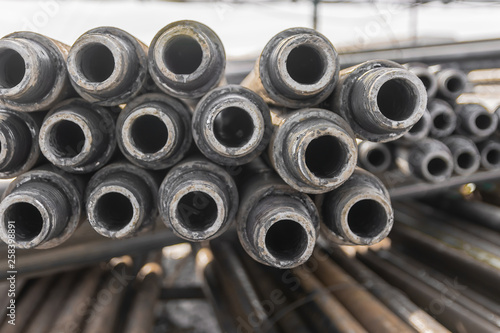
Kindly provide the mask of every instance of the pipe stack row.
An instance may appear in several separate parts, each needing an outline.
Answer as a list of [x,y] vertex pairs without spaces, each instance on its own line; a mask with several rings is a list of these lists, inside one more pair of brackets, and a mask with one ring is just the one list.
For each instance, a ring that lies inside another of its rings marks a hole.
[[388,144],[364,141],[359,144],[359,163],[366,169],[377,174],[381,174],[392,169],[398,169],[406,176],[412,175],[425,182],[436,183],[443,182],[454,176],[469,176],[480,171],[500,170],[499,113],[484,97],[472,91],[473,84],[466,74],[457,68],[443,68],[439,65],[429,66],[419,63],[410,63],[405,65],[408,69],[420,78],[426,89],[428,98],[427,108],[420,120],[401,138]]
[[[376,142],[388,142],[404,137],[423,115],[427,104],[426,88],[417,75],[403,66],[388,60],[374,60],[340,71],[337,52],[328,39],[314,30],[303,28],[288,29],[274,36],[264,48],[251,73],[238,85],[227,85],[224,78],[226,59],[222,41],[209,27],[194,21],[179,21],[168,25],[157,33],[148,47],[125,31],[110,27],[95,28],[85,33],[70,47],[39,34],[28,32],[13,33],[0,39],[0,177],[5,178],[17,177],[5,192],[0,207],[0,234],[3,240],[20,248],[49,248],[59,245],[72,235],[83,218],[99,233],[110,238],[130,237],[154,228],[158,217],[177,235],[189,241],[204,241],[220,236],[234,224],[244,249],[255,260],[274,267],[289,268],[302,264],[310,257],[320,233],[332,243],[350,245],[371,245],[384,239],[392,228],[393,212],[387,189],[374,174],[356,167],[358,154],[356,138]],[[9,235],[9,221],[15,221],[15,233]]]

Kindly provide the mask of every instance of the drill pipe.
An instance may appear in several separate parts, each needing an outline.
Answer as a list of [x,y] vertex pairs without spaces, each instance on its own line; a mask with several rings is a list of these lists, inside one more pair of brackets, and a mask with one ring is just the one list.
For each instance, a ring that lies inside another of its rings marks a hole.
[[339,332],[346,332],[359,333],[368,332],[363,327],[336,298],[332,296],[330,289],[325,286],[310,272],[304,267],[297,267],[292,270],[293,274],[297,277],[301,286],[308,296],[313,298],[319,307],[327,316],[331,318]]
[[32,169],[40,160],[40,150],[38,142],[38,136],[43,114],[37,113],[22,113],[0,108],[0,179],[7,179],[16,177]]
[[175,234],[184,239],[192,241],[201,241],[211,239],[219,236],[232,224],[238,209],[238,192],[233,179],[227,171],[213,163],[201,158],[192,158],[177,165],[171,169],[161,184],[159,194],[159,210],[163,221]]
[[464,331],[467,332],[498,332],[498,328],[493,325],[462,306],[456,302],[446,297],[446,295],[436,290],[417,279],[414,275],[402,270],[390,263],[382,259],[371,251],[359,256],[364,263],[393,285],[402,290],[418,305],[429,312],[434,316],[446,327],[454,332]]
[[433,68],[435,70],[434,73],[437,79],[438,88],[437,96],[442,98],[446,100],[453,101],[466,90],[468,82],[467,75],[462,71],[457,69],[451,68],[442,69],[438,66]]
[[411,127],[408,132],[403,135],[397,143],[402,143],[407,145],[412,143],[417,142],[425,138],[429,135],[432,125],[432,120],[430,114],[428,110],[426,110],[416,124]]
[[56,104],[74,93],[69,82],[66,67],[66,59],[69,47],[59,42],[33,32],[16,32],[0,39],[0,107],[18,111],[30,112],[50,109]]
[[386,306],[403,320],[407,324],[420,333],[448,333],[450,332],[437,321],[416,305],[402,292],[398,289],[392,286],[387,282],[365,266],[365,265],[355,258],[348,258],[340,249],[332,247],[328,247],[327,251],[337,264],[359,282],[365,288],[380,300]]
[[484,169],[489,170],[500,169],[500,142],[497,140],[488,140],[478,144],[478,147],[480,154],[481,165]]
[[391,166],[392,162],[392,154],[389,148],[385,144],[367,141],[362,141],[358,146],[358,161],[359,165],[368,171],[374,173],[382,173],[386,171]]
[[175,97],[194,99],[201,97],[220,84],[224,77],[226,63],[225,52],[222,42],[214,31],[202,23],[184,20],[172,23],[161,29],[152,40],[149,50],[149,72],[157,86],[164,92]]
[[[117,258],[113,258],[109,263],[110,268],[105,277],[97,294],[97,300],[89,315],[85,320],[86,324],[83,333],[111,333],[116,332],[117,321],[124,297],[130,282],[133,282],[127,279],[132,277],[131,273],[133,264],[132,259],[128,256]],[[101,299],[106,301],[100,302]]]
[[475,142],[477,142],[485,139],[492,135],[496,131],[499,120],[497,116],[490,112],[483,106],[479,104],[458,104],[455,111],[459,119],[458,125],[456,132],[463,135],[467,136]]
[[415,74],[422,82],[426,90],[429,99],[434,97],[437,93],[438,85],[437,79],[434,73],[430,71],[429,66],[423,63],[408,63],[403,66],[411,72]]
[[13,243],[16,247],[25,249],[34,248],[44,249],[57,246],[67,240],[74,232],[79,224],[82,211],[82,201],[83,183],[81,179],[76,176],[68,174],[47,165],[28,172],[16,178],[9,186],[3,196],[0,206],[0,238],[6,243]]
[[360,139],[377,142],[386,142],[396,140],[405,134],[422,116],[426,109],[427,97],[424,85],[416,75],[394,62],[386,60],[373,60],[361,64],[357,66],[345,69],[340,72],[340,80],[331,98],[331,110],[341,115],[350,125]]
[[97,105],[93,105],[82,99],[76,98],[62,102],[49,112],[44,120],[40,130],[39,143],[42,154],[54,165],[68,172],[75,173],[90,173],[104,166],[111,158],[116,148],[115,125],[114,117],[109,110]]
[[[367,291],[361,286],[351,277],[347,274],[331,260],[323,260],[316,265],[315,274],[318,278],[325,286],[347,309],[368,331],[376,333],[379,332],[384,333],[395,332],[393,333],[414,332],[411,328]],[[321,258],[325,258],[326,255],[315,249],[315,257]]]
[[396,163],[403,173],[415,175],[424,180],[430,182],[440,182],[450,178],[454,168],[453,157],[448,147],[443,143],[435,139],[427,138],[416,143],[410,147],[397,147],[396,152]]
[[330,241],[338,244],[353,245],[373,245],[385,239],[393,227],[394,217],[389,194],[382,182],[377,177],[358,167],[348,181],[334,191],[321,195],[316,196],[316,202],[321,218],[321,234]]
[[172,97],[157,93],[144,94],[130,102],[120,114],[117,121],[116,130],[118,145],[124,156],[132,163],[143,168],[156,170],[169,168],[182,160],[190,149],[192,141],[191,128],[191,114],[185,103]]
[[267,103],[292,108],[303,108],[317,105],[326,99],[331,94],[337,83],[339,72],[339,60],[336,50],[326,37],[314,30],[306,28],[292,28],[283,31],[273,37],[264,48],[254,67],[253,71],[243,80],[241,84],[259,94]]
[[128,102],[141,92],[148,76],[147,61],[147,46],[125,31],[114,27],[98,27],[88,31],[78,38],[71,48],[67,61],[68,71],[71,83],[80,96],[92,103],[104,106],[114,106]]
[[226,165],[240,165],[248,163],[262,153],[269,143],[273,129],[268,107],[261,97],[252,91],[237,85],[230,85],[212,90],[199,102],[194,113],[192,123],[192,130],[194,141],[202,153],[208,158],[216,163]]
[[245,251],[255,260],[263,264],[279,268],[290,268],[298,266],[307,261],[312,253],[319,230],[319,218],[317,210],[312,200],[305,194],[296,191],[287,185],[268,168],[263,164],[262,160],[256,159],[248,167],[250,176],[246,177],[246,182],[240,186],[241,203],[237,218],[237,224],[238,236]]
[[98,171],[89,181],[86,192],[86,206],[88,221],[95,231],[106,237],[115,238],[123,238],[135,235],[141,231],[149,229],[153,226],[158,214],[157,206],[158,184],[155,178],[147,171],[128,163],[113,163]]
[[324,193],[332,190],[344,183],[351,175],[355,168],[357,160],[357,148],[353,133],[349,125],[339,116],[327,110],[314,108],[312,109],[304,109],[287,113],[274,112],[272,116],[276,128],[269,146],[269,156],[274,168],[284,181],[295,190],[313,194]]
[[431,127],[429,133],[431,137],[438,138],[444,138],[452,134],[455,130],[457,126],[457,116],[452,107],[446,102],[442,100],[438,99],[434,99],[428,103],[428,108],[431,118]]
[[454,163],[454,172],[459,175],[468,175],[472,174],[478,170],[480,166],[480,162],[481,158],[478,150],[474,142],[465,136],[454,135],[443,139],[443,143],[447,145],[453,157]]
[[102,269],[99,267],[93,267],[80,272],[75,285],[73,287],[69,296],[63,304],[60,304],[61,309],[57,316],[55,321],[51,327],[50,332],[65,333],[80,332],[86,316],[91,305],[91,301],[97,291],[102,275]]

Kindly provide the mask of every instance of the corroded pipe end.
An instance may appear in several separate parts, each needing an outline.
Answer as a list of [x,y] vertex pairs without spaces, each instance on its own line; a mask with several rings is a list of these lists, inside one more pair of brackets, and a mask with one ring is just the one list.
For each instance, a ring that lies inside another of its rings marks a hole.
[[457,116],[452,107],[446,102],[438,99],[434,99],[428,103],[428,109],[432,120],[431,124],[430,135],[436,138],[443,138],[448,136],[452,134],[455,130],[457,126]]
[[231,85],[216,89],[207,94],[198,104],[192,120],[192,129],[195,142],[202,153],[208,158],[217,163],[227,165],[241,165],[249,162],[259,155],[267,147],[273,130],[268,106],[257,94],[245,88],[235,85]]
[[71,91],[66,70],[66,64],[67,46],[44,36],[33,32],[17,32],[0,39],[0,106],[13,110],[27,112],[45,110],[49,109],[68,95]]
[[71,176],[48,170],[37,169],[28,172],[16,178],[8,187],[0,204],[0,239],[9,244],[11,239],[17,248],[29,249],[34,248],[49,248],[57,246],[69,238],[75,230],[80,220],[81,209],[81,190],[78,186],[79,182]]
[[347,123],[337,115],[324,109],[303,109],[286,114],[281,125],[276,129],[270,144],[269,155],[275,169],[285,182],[298,191],[309,193],[324,193],[337,187],[347,180],[354,170],[357,160],[357,148],[353,132]]
[[177,163],[185,156],[191,145],[192,139],[190,127],[191,123],[191,116],[187,106],[177,99],[161,94],[145,94],[131,101],[120,114],[117,121],[116,132],[119,148],[128,160],[138,166],[149,169],[165,169]]
[[71,99],[61,103],[48,113],[40,129],[39,142],[41,152],[51,163],[66,171],[74,173],[88,173],[99,169],[109,161],[115,151],[116,143],[114,118],[108,110],[97,105],[92,105],[82,99]]
[[393,212],[388,192],[379,179],[364,170],[357,168],[349,180],[336,190],[317,197],[316,201],[322,216],[321,232],[326,238],[335,243],[349,245],[371,245],[377,243],[386,238],[392,228],[394,220]]
[[437,79],[434,73],[430,71],[428,66],[422,63],[409,63],[404,65],[408,70],[415,74],[422,82],[426,90],[428,98],[432,98],[436,95],[438,87]]
[[443,143],[447,145],[451,152],[454,160],[454,170],[456,174],[461,175],[469,175],[477,171],[480,165],[480,160],[481,160],[479,152],[474,142],[466,137],[455,135],[443,139]]
[[4,179],[13,178],[21,174],[30,170],[38,162],[40,155],[40,151],[38,143],[39,123],[37,115],[34,117],[29,114],[0,109],[0,179]]
[[494,133],[498,126],[499,119],[495,114],[491,113],[483,106],[479,104],[459,104],[456,109],[456,113],[459,118],[459,126],[457,129],[457,133],[469,136],[474,142],[480,141],[488,137]]
[[[412,143],[423,139],[427,137],[431,129],[432,124],[432,120],[429,112],[426,110],[418,122],[409,129],[409,131],[404,134],[401,139],[401,142],[406,143]],[[370,171],[369,169],[366,170]]]
[[478,146],[480,153],[481,166],[485,169],[490,170],[496,169],[500,168],[500,142],[491,140],[478,144]]
[[231,177],[223,168],[205,160],[201,159],[183,162],[170,170],[160,187],[159,198],[159,209],[164,223],[174,231],[179,237],[192,241],[201,241],[215,238],[225,231],[233,221],[238,207],[238,194],[235,183]]
[[362,141],[358,146],[358,161],[361,166],[370,172],[375,173],[380,173],[386,171],[390,166],[392,162],[392,154],[388,147],[384,144],[380,143],[376,143],[368,141]]
[[157,33],[150,45],[149,52],[149,70],[152,77],[159,88],[166,93],[181,98],[199,98],[218,85],[223,78],[226,64],[225,51],[221,41],[214,31],[205,25],[194,21],[183,20],[169,24]]
[[82,97],[90,102],[105,106],[113,106],[128,102],[140,92],[147,79],[147,59],[146,46],[128,33],[120,29],[112,27],[99,27],[88,31],[78,38],[71,48],[67,61],[68,71],[71,83],[75,89]]
[[468,81],[467,75],[462,71],[457,69],[449,68],[447,69],[441,69],[435,74],[437,79],[438,85],[438,96],[448,100],[454,100],[466,90]]
[[147,172],[130,164],[122,163],[116,163],[107,166],[95,174],[90,181],[87,188],[86,203],[88,220],[92,227],[101,235],[112,238],[123,238],[132,236],[153,225],[157,214],[157,199],[158,186],[152,176]]

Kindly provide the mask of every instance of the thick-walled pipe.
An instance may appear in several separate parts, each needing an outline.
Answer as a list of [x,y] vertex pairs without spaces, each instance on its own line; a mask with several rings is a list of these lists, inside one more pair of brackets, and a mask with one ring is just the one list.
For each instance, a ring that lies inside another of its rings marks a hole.
[[201,241],[211,239],[220,235],[232,224],[238,209],[238,192],[234,181],[229,173],[219,166],[202,158],[191,158],[177,165],[171,169],[161,184],[158,202],[162,220],[175,234],[184,239],[192,241]]
[[377,243],[386,238],[392,228],[394,221],[394,217],[389,194],[382,182],[375,176],[364,170],[357,168],[347,182],[333,191],[316,197],[316,203],[321,216],[321,234],[334,243],[349,245],[371,245]]
[[426,90],[428,98],[432,98],[436,95],[438,87],[437,79],[434,73],[430,70],[428,65],[421,63],[409,63],[404,65],[407,69],[416,75],[422,82]]
[[0,109],[0,179],[6,179],[13,178],[33,168],[40,160],[40,150],[38,142],[38,136],[42,118],[44,114],[36,113],[23,113],[12,111],[5,109]]
[[[376,332],[385,333],[392,332],[396,333],[407,332],[413,332],[413,330],[392,312],[361,286],[350,276],[331,260],[323,260],[317,264],[315,274],[325,286],[349,311],[365,328],[371,332],[378,333]],[[326,255],[318,250],[316,250],[315,257],[324,258]]]
[[454,172],[459,175],[469,175],[477,171],[480,166],[480,155],[478,150],[474,142],[465,136],[453,135],[443,139],[443,143],[447,145],[453,157],[454,163]]
[[411,144],[419,141],[425,138],[429,135],[431,128],[432,124],[432,120],[430,114],[427,109],[417,123],[410,128],[408,132],[403,135],[398,142],[405,144]]
[[474,141],[477,142],[485,139],[494,133],[498,126],[499,118],[492,113],[489,112],[483,105],[477,104],[458,104],[455,111],[459,119],[459,125],[457,128],[457,133],[467,136]]
[[500,168],[500,141],[496,140],[488,140],[478,144],[478,148],[480,153],[481,167],[487,170],[492,170]]
[[442,100],[434,99],[428,103],[428,108],[431,118],[431,123],[430,136],[436,138],[443,138],[448,136],[452,134],[455,130],[457,126],[457,116],[450,104]]
[[467,87],[468,81],[467,75],[463,71],[454,68],[450,68],[442,69],[438,66],[433,68],[434,72],[436,76],[438,85],[438,89],[437,96],[450,101],[454,100],[465,91]]
[[147,46],[125,31],[114,27],[98,27],[88,31],[78,38],[72,46],[68,56],[67,63],[68,71],[71,83],[75,89],[83,98],[92,103],[105,106],[114,106],[128,102],[141,92],[148,76],[147,63]]
[[17,248],[50,248],[65,242],[73,233],[79,224],[82,210],[82,201],[83,183],[81,179],[73,175],[67,174],[50,166],[45,166],[20,175],[11,183],[6,191],[0,204],[0,238],[7,243],[12,240]]
[[57,41],[33,32],[16,32],[0,39],[0,108],[5,108],[17,111],[29,112],[33,111],[48,110],[63,99],[74,93],[69,82],[66,67],[66,59],[69,47]]
[[312,253],[319,230],[319,218],[317,210],[312,201],[307,195],[296,191],[287,185],[268,168],[263,163],[261,159],[256,159],[248,167],[246,181],[239,187],[241,199],[237,220],[237,228],[240,241],[246,252],[254,259],[263,264],[279,268],[289,268],[298,266],[308,260]]
[[357,158],[357,148],[353,133],[349,125],[339,116],[327,110],[311,108],[313,109],[304,109],[292,112],[274,112],[272,116],[276,128],[269,147],[269,157],[276,171],[287,184],[298,191],[315,194],[327,192],[339,186],[347,180],[355,169]]
[[268,106],[257,94],[243,87],[236,85],[230,85],[212,90],[199,102],[193,115],[192,126],[193,138],[200,151],[209,159],[219,164],[228,165],[241,165],[249,162],[262,153],[267,146],[271,137],[273,129]]
[[151,228],[155,221],[158,214],[157,203],[158,184],[155,178],[147,171],[127,163],[115,163],[105,167],[97,172],[89,181],[86,192],[86,208],[88,221],[96,232],[106,237],[115,238],[121,238],[133,236],[141,231]]
[[414,303],[402,292],[385,281],[359,261],[354,258],[349,258],[339,249],[331,247],[326,250],[335,261],[339,265],[354,278],[364,287],[379,299],[386,306],[397,315],[406,323],[418,332],[425,333],[450,333],[442,325]]
[[117,119],[116,134],[119,148],[128,160],[138,166],[148,169],[165,169],[178,163],[186,154],[191,146],[192,141],[191,128],[191,115],[187,106],[179,100],[162,94],[155,93],[143,95],[128,103]]
[[267,103],[293,108],[301,108],[314,106],[325,100],[331,93],[335,87],[338,80],[339,64],[337,52],[331,43],[326,37],[314,30],[306,28],[292,28],[283,31],[273,37],[264,48],[252,72],[245,78],[241,84],[262,96]]
[[426,181],[433,182],[439,182],[450,178],[453,171],[454,165],[453,157],[448,147],[443,143],[434,139],[427,138],[416,143],[409,148],[401,147],[396,148],[396,163],[403,173],[408,174],[412,174]]
[[359,165],[368,171],[374,173],[381,173],[387,170],[391,166],[392,162],[392,155],[391,151],[385,144],[367,141],[362,141],[358,146],[358,161]]
[[331,105],[332,110],[342,116],[350,125],[358,137],[365,140],[377,142],[385,142],[392,141],[401,137],[421,118],[426,109],[427,97],[424,85],[417,76],[400,65],[394,62],[386,60],[373,60],[341,71],[339,83],[332,96]]
[[110,160],[116,148],[115,125],[114,117],[109,110],[97,105],[93,105],[83,99],[77,98],[62,102],[48,113],[40,129],[39,142],[41,152],[52,164],[68,172],[75,173],[89,173],[102,167]]
[[149,72],[157,86],[164,92],[175,97],[194,99],[199,98],[220,84],[224,77],[226,61],[224,47],[217,34],[204,24],[193,21],[184,20],[172,23],[161,29],[152,40],[149,50]]

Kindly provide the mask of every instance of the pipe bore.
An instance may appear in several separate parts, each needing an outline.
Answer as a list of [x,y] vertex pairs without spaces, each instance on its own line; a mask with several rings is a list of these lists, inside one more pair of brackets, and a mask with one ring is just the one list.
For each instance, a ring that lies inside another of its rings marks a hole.
[[87,79],[89,81],[98,83],[103,82],[111,76],[115,68],[115,59],[110,49],[104,45],[96,43],[97,44],[90,44],[84,48],[82,50],[78,55],[78,64],[82,73]]
[[320,136],[309,143],[306,149],[305,157],[305,161],[308,168],[314,175],[320,178],[333,178],[343,167],[348,159],[346,149],[341,141],[332,136]]
[[238,107],[230,107],[225,109],[224,109],[218,114],[214,120],[214,135],[219,142],[224,145],[232,148],[241,147],[247,143],[253,135],[255,127],[252,119],[248,112]]
[[139,117],[132,123],[131,132],[131,138],[136,148],[146,154],[151,153],[155,153],[162,149],[166,145],[168,138],[168,129],[162,119],[153,115],[144,115]]
[[347,223],[352,232],[360,237],[369,238],[379,235],[386,227],[388,221],[388,217],[385,208],[377,201],[368,199],[364,199],[355,203],[349,210],[347,217]]
[[381,86],[377,96],[377,103],[381,113],[390,120],[400,121],[408,119],[415,111],[416,100],[415,93],[408,85],[406,81],[398,79],[393,79],[386,82]]
[[95,216],[101,226],[112,231],[116,231],[121,229],[130,223],[134,214],[134,210],[129,198],[120,193],[110,192],[98,197],[95,208]]
[[198,41],[190,36],[186,35],[178,35],[167,42],[164,48],[164,60],[166,65],[170,71],[176,74],[191,74],[197,70],[201,64],[203,59],[203,51]]
[[289,53],[286,64],[288,72],[291,78],[301,84],[313,84],[319,81],[324,74],[326,67],[322,58],[316,49],[307,45],[302,45],[295,48]]
[[17,242],[29,242],[40,234],[44,221],[40,211],[32,204],[25,202],[18,202],[11,205],[5,210],[3,222],[7,230],[8,226],[8,222],[13,221],[15,222],[15,238]]
[[269,253],[281,260],[294,260],[303,254],[307,245],[307,234],[303,227],[298,223],[292,220],[280,220],[272,225],[268,230],[265,239],[265,244]]
[[206,193],[199,191],[195,191],[184,194],[177,205],[177,212],[179,221],[183,224],[186,229],[197,231],[202,231],[212,226],[217,219],[218,213],[217,204],[213,198]]
[[23,58],[19,53],[14,50],[10,49],[0,49],[0,88],[12,88],[16,86],[23,80],[25,73],[25,62]]
[[68,120],[61,120],[55,124],[49,134],[49,140],[53,143],[54,147],[53,153],[58,157],[63,158],[72,158],[80,154],[86,139],[85,135],[81,127],[77,124]]

